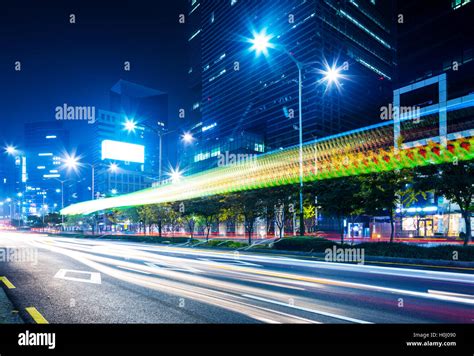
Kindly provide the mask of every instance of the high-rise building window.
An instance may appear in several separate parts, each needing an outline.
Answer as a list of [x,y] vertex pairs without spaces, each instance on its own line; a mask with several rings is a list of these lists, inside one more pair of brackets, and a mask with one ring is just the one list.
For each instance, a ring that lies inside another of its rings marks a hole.
[[452,0],[452,8],[455,10],[471,2],[471,0]]

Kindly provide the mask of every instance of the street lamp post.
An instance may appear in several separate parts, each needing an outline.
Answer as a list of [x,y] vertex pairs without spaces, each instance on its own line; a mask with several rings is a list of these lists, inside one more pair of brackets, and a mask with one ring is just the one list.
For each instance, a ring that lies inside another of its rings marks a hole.
[[[57,178],[53,178],[56,180],[60,182],[61,184],[61,209],[64,209],[64,183],[70,180],[71,179],[61,180]],[[61,214],[61,221],[63,225],[64,223],[64,215]]]
[[[134,132],[138,125],[141,125],[149,129],[157,134],[159,139],[159,146],[158,169],[158,180],[161,185],[163,172],[162,167],[162,144],[163,136],[176,132],[178,130],[166,130],[163,125],[159,120],[157,123],[159,128],[156,128],[145,122],[138,124],[131,120],[127,119],[124,124],[125,128],[129,132]],[[195,139],[193,137],[188,131],[181,136],[182,141],[189,143]]]
[[303,141],[302,118],[302,72],[306,64],[297,60],[292,53],[287,50],[282,44],[276,45],[270,43],[271,36],[266,35],[264,32],[260,34],[255,34],[253,39],[249,42],[253,43],[252,49],[254,49],[258,54],[262,52],[266,53],[268,48],[274,48],[286,54],[296,66],[298,71],[298,120],[299,142],[299,205],[300,211],[299,215],[300,231],[300,235],[304,235],[304,223],[303,200],[303,192],[304,188],[303,177]]
[[[315,61],[304,63],[296,59],[293,53],[287,50],[287,48],[281,44],[274,44],[270,42],[272,36],[266,34],[266,30],[264,30],[260,33],[254,33],[254,38],[248,41],[254,45],[251,47],[258,55],[261,53],[268,54],[268,48],[274,48],[286,54],[296,66],[298,71],[298,115],[299,145],[299,202],[300,212],[299,216],[300,228],[300,234],[304,235],[305,231],[304,224],[303,197],[304,186],[303,179],[303,141],[302,118],[302,75],[303,69],[307,66],[319,63],[320,65],[322,63],[318,61]],[[340,76],[339,69],[326,65],[325,71],[321,71],[324,75],[324,80],[330,84],[337,81]]]

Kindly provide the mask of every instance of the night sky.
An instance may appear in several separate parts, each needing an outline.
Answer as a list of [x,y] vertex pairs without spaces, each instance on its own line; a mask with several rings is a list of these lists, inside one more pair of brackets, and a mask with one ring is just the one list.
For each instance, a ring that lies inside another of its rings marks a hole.
[[[26,1],[10,1],[2,3],[0,14],[0,120],[2,127],[0,138],[2,144],[11,143],[20,146],[22,142],[24,122],[54,120],[54,108],[64,104],[102,108],[107,109],[109,104],[108,90],[121,78],[168,92],[170,101],[169,116],[170,122],[175,121],[177,110],[187,104],[186,79],[189,60],[186,50],[188,34],[184,25],[178,22],[179,13],[186,13],[186,0],[114,0],[47,1],[30,0]],[[67,124],[71,131],[71,141],[76,144],[83,139],[85,122],[72,122]],[[123,71],[123,61],[131,61],[131,72]],[[76,24],[69,24],[69,14],[76,14]],[[21,61],[22,68],[20,72],[14,70],[15,61]]]

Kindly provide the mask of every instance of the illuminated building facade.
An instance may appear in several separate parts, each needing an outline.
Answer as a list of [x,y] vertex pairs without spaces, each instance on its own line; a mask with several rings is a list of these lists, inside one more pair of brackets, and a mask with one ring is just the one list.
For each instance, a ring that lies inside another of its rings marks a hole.
[[155,149],[155,145],[143,126],[137,126],[133,131],[127,131],[125,124],[128,118],[121,113],[103,110],[99,110],[95,125],[95,132],[93,136],[93,150],[92,165],[94,165],[94,189],[96,198],[134,192],[151,186],[153,179],[150,152]]
[[[23,195],[20,202],[24,207],[24,214],[34,214],[38,215],[54,211],[58,211],[61,207],[61,183],[57,180],[63,180],[67,179],[65,171],[61,169],[61,160],[65,152],[67,152],[69,145],[69,131],[64,126],[62,121],[50,121],[27,123],[24,126],[24,153],[15,159],[25,160],[26,161],[17,163],[26,167],[26,176],[21,179],[24,185],[21,192]],[[65,205],[72,202],[68,200],[69,194],[65,192]]]
[[[392,1],[346,0],[337,2],[320,0],[302,1],[251,1],[247,0],[215,1],[189,0],[189,44],[193,60],[188,71],[194,98],[186,129],[194,134],[196,141],[183,155],[190,173],[217,166],[217,155],[225,152],[231,143],[250,134],[252,139],[240,139],[245,144],[236,146],[230,153],[260,153],[287,147],[298,143],[298,74],[296,66],[286,54],[274,48],[270,48],[259,56],[249,50],[251,37],[265,30],[270,42],[284,46],[299,62],[312,64],[303,69],[303,140],[306,141],[379,122],[380,107],[391,102],[395,50],[392,23]],[[328,67],[344,67],[344,74],[347,78],[338,85],[330,88],[320,83],[320,71]]]

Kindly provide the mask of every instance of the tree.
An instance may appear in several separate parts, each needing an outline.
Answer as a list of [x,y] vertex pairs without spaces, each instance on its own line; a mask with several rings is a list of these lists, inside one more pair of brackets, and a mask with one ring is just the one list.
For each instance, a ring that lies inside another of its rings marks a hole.
[[[69,216],[65,216],[65,226],[74,228],[83,223],[83,216],[81,215],[67,215]],[[30,219],[32,217],[31,215]],[[37,216],[36,218],[38,218]]]
[[40,216],[32,215],[27,217],[27,224],[35,228],[44,227],[44,225],[41,217]]
[[183,213],[184,213],[189,210],[186,207],[187,202],[177,202],[175,203],[169,204],[169,208],[167,209],[166,220],[166,224],[170,226],[173,234],[174,236],[174,233],[182,223],[183,221]]
[[342,244],[344,241],[344,230],[343,221],[345,217],[362,214],[362,203],[359,195],[361,188],[359,177],[348,177],[318,181],[317,181],[307,185],[307,190],[318,196],[318,208],[327,215],[336,217],[338,221],[341,239]]
[[138,214],[140,222],[143,224],[143,228],[144,234],[148,234],[147,233],[146,227],[148,226],[148,232],[150,232],[151,227],[153,218],[152,213],[152,209],[151,205],[143,205],[138,208]]
[[158,229],[158,234],[161,239],[163,228],[169,218],[171,211],[171,205],[166,203],[161,204],[153,204],[141,206],[137,209],[138,213],[139,220],[143,222],[144,226],[148,226],[148,231],[151,231],[154,225],[156,225]]
[[223,202],[221,197],[217,196],[213,196],[211,197],[206,197],[199,199],[195,200],[193,205],[192,210],[196,216],[200,218],[200,220],[204,226],[206,231],[206,241],[208,241],[210,232],[212,227],[213,223],[217,221],[218,219]]
[[44,216],[44,223],[47,225],[52,226],[56,226],[60,224],[61,224],[62,220],[61,219],[61,215],[58,213],[50,213]]
[[252,235],[257,218],[264,216],[266,206],[263,199],[263,195],[265,193],[258,190],[254,190],[252,191],[247,191],[236,193],[226,196],[223,203],[229,208],[233,209],[239,215],[243,217],[245,229],[248,235],[249,246],[252,242]]
[[195,226],[199,219],[195,212],[195,208],[197,208],[197,203],[194,199],[189,201],[179,203],[181,215],[183,221],[187,226],[188,229],[190,233],[190,240],[192,240],[194,236]]
[[309,232],[311,232],[315,226],[316,212],[316,207],[314,203],[310,201],[306,201],[303,207],[304,215],[305,230]]
[[122,208],[118,209],[118,217],[119,221],[123,222],[128,225],[129,224],[133,224],[140,223],[140,220],[137,207],[129,207],[125,208]]
[[361,204],[365,213],[372,215],[379,215],[386,212],[389,216],[391,229],[390,242],[393,242],[394,236],[394,223],[396,207],[401,201],[402,196],[407,202],[409,200],[406,194],[411,192],[407,186],[413,180],[409,170],[394,171],[390,171],[375,173],[368,175],[359,176],[361,183],[361,191],[359,195],[362,200]]
[[288,185],[267,189],[264,194],[262,194],[263,203],[265,204],[265,216],[267,224],[267,232],[269,232],[272,225],[276,226],[278,230],[278,237],[283,238],[283,232],[287,216],[292,213],[290,212],[294,207],[292,204],[292,200],[298,191],[296,186]]
[[474,210],[473,202],[474,192],[474,163],[471,161],[468,162],[457,161],[438,166],[431,166],[421,167],[416,170],[416,181],[415,185],[418,190],[423,191],[434,191],[437,195],[441,195],[458,205],[466,227],[466,232],[464,236],[464,245],[467,245],[472,238],[471,223],[471,215]]

